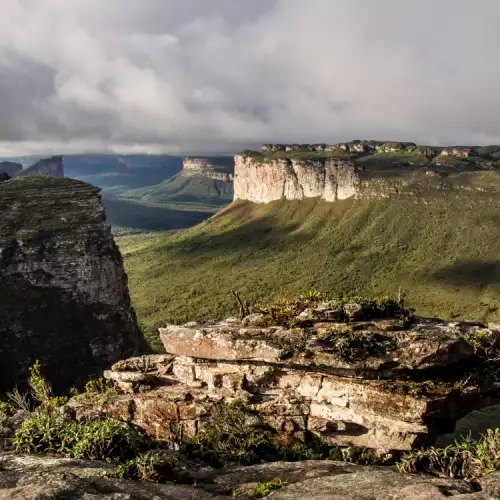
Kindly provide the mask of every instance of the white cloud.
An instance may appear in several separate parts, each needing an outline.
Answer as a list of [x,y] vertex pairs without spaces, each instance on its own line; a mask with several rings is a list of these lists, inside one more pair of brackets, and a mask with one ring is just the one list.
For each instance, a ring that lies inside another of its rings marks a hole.
[[398,139],[429,143],[500,143],[500,63],[500,32],[497,28],[500,6],[496,0],[407,0],[148,0],[4,0],[0,26],[0,150],[18,153],[34,152],[110,150],[191,152],[228,151],[270,141],[294,142],[335,141],[359,138]]

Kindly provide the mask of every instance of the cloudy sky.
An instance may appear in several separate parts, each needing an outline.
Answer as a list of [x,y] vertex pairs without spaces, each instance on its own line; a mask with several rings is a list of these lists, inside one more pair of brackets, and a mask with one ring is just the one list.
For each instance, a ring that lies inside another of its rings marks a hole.
[[499,0],[247,0],[3,0],[0,23],[0,154],[15,154],[80,151],[228,152],[266,142],[335,142],[360,138],[411,140],[423,143],[500,144],[500,4]]

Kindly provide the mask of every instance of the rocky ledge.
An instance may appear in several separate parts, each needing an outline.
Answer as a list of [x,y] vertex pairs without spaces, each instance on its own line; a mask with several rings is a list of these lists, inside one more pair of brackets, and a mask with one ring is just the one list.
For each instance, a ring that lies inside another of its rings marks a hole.
[[434,500],[453,497],[459,500],[487,500],[500,498],[500,473],[493,473],[473,484],[458,480],[435,478],[423,475],[403,475],[387,467],[367,467],[331,461],[281,462],[217,470],[206,470],[202,473],[191,473],[190,485],[172,483],[160,484],[102,477],[114,469],[113,465],[100,462],[33,456],[18,456],[10,454],[0,454],[0,499],[35,500],[151,500],[185,500],[239,498],[243,500],[262,497],[255,492],[260,484],[272,483],[282,485],[268,497],[277,500],[301,500],[305,497],[311,500]]
[[85,416],[90,412],[100,416],[112,417],[136,424],[157,441],[173,441],[196,436],[205,426],[213,409],[220,403],[238,400],[249,406],[259,417],[259,422],[273,429],[284,443],[301,443],[332,447],[364,447],[381,454],[389,453],[397,455],[403,451],[433,443],[437,435],[453,431],[456,421],[473,410],[497,403],[500,399],[500,385],[492,374],[500,339],[500,330],[476,323],[449,323],[433,319],[415,318],[395,301],[354,303],[321,302],[309,301],[309,307],[298,307],[296,302],[271,306],[240,320],[232,318],[216,323],[169,326],[159,331],[166,354],[129,359],[115,364],[104,376],[116,382],[125,392],[98,407],[74,400],[71,405],[78,415]]

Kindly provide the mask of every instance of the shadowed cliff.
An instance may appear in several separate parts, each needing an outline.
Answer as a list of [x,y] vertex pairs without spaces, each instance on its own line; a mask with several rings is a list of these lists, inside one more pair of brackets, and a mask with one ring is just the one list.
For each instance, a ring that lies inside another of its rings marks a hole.
[[2,214],[0,225],[0,391],[8,390],[25,379],[28,369],[37,359],[46,367],[49,380],[58,390],[82,383],[117,360],[145,349],[145,343],[131,308],[126,276],[123,269],[122,259],[106,223],[97,188],[77,181],[52,177],[25,177],[0,183],[0,210]]

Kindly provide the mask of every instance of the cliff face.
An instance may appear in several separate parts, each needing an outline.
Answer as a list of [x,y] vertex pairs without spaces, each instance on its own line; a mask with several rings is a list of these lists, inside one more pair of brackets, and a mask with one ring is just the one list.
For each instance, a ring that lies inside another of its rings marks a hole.
[[[49,158],[40,160],[33,165],[23,170],[15,172],[11,177],[19,177],[39,175],[44,175],[58,177],[64,177],[63,158],[62,156],[54,156]],[[1,164],[0,167],[1,170]]]
[[360,180],[358,170],[353,162],[346,160],[335,158],[312,160],[278,159],[261,162],[250,156],[240,154],[235,156],[234,199],[241,199],[259,203],[266,203],[284,198],[288,200],[299,200],[311,197],[319,197],[327,201],[334,201],[348,198],[356,194]]
[[2,215],[0,232],[0,391],[11,389],[14,384],[24,380],[29,367],[38,359],[47,370],[46,375],[56,388],[63,388],[80,383],[122,357],[138,353],[146,346],[132,310],[121,256],[114,242],[107,224],[97,188],[78,181],[51,177],[43,178],[24,177],[0,183],[0,208]]
[[[429,183],[416,178],[424,176],[445,178],[450,171],[469,172],[500,169],[500,146],[444,147],[419,146],[410,142],[356,140],[347,143],[331,144],[266,144],[261,147],[261,152],[246,151],[235,156],[234,198],[260,203],[267,203],[279,199],[298,200],[311,197],[318,197],[327,201],[341,200],[354,196],[359,198],[380,197],[391,197],[400,194],[413,196]],[[437,182],[437,189],[443,189],[443,185]]]
[[211,179],[226,182],[233,182],[233,176],[234,168],[232,164],[232,159],[224,158],[215,159],[193,158],[185,158],[183,161],[183,169],[181,173],[182,176],[202,176]]

